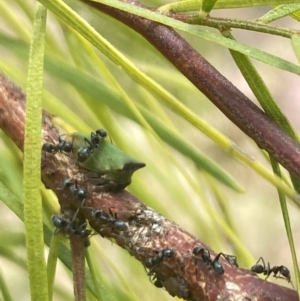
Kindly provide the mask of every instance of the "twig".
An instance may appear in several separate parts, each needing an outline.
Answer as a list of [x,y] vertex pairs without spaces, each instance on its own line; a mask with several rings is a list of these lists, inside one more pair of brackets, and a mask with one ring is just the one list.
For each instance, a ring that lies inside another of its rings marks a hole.
[[[87,0],[80,0],[91,6],[113,17],[136,31],[151,43],[156,48],[211,101],[234,123],[245,133],[255,141],[260,148],[264,149],[269,153],[283,166],[292,174],[300,179],[300,146],[290,137],[269,117],[209,63],[188,43],[177,33],[173,29],[155,22],[102,4]],[[144,6],[137,1],[126,0],[123,2],[128,2],[133,5]]]
[[255,20],[247,20],[224,18],[217,18],[209,16],[205,19],[201,18],[198,14],[193,13],[185,14],[181,14],[169,13],[167,15],[183,22],[190,24],[194,24],[212,27],[219,29],[221,25],[227,28],[234,28],[241,29],[258,32],[285,37],[286,38],[291,38],[291,36],[295,34],[299,34],[299,30],[294,29],[290,29],[283,27],[260,23]]
[[[68,157],[63,154],[50,155],[45,154],[42,161],[42,178],[45,185],[57,194],[62,210],[80,209],[79,216],[87,219],[92,227],[104,237],[114,238],[117,244],[126,250],[145,266],[148,260],[157,256],[158,252],[168,248],[174,251],[174,256],[164,259],[149,270],[156,284],[164,287],[173,296],[178,296],[185,299],[198,301],[227,300],[244,300],[271,301],[275,300],[288,301],[294,301],[299,300],[296,291],[259,279],[256,275],[248,270],[232,266],[222,258],[218,259],[225,269],[225,273],[221,276],[213,270],[211,265],[192,254],[194,247],[199,246],[210,252],[212,259],[217,255],[210,248],[173,222],[168,220],[153,210],[147,207],[131,194],[124,190],[118,193],[96,193],[93,186],[88,185],[89,195],[85,202],[85,206],[81,207],[81,202],[70,199],[70,194],[59,187],[63,178],[76,177],[79,173],[76,162],[72,162]],[[25,97],[23,93],[0,72],[0,126],[9,137],[15,141],[19,148],[23,149],[23,136]],[[128,225],[127,231],[120,231],[114,225],[106,224],[95,217],[92,210],[101,210],[107,214],[112,214]],[[43,117],[43,128],[45,136],[51,137],[54,141],[58,141],[58,132],[51,122],[51,116],[45,111]]]
[[80,237],[76,235],[72,235],[70,236],[70,240],[72,255],[72,265],[73,277],[74,289],[75,301],[85,301],[86,299],[85,273],[85,251],[84,240]]

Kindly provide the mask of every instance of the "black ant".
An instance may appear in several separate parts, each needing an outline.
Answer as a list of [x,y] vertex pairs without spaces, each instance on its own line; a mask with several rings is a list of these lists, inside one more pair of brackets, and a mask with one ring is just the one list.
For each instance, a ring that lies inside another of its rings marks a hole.
[[84,238],[84,246],[87,247],[90,245],[89,236],[91,236],[92,232],[91,230],[87,229],[86,228],[86,222],[78,226],[75,221],[76,218],[78,213],[78,210],[77,210],[72,220],[71,221],[65,217],[64,216],[54,215],[52,217],[52,222],[56,228],[63,232],[68,238],[70,234],[71,235],[77,235],[82,238]]
[[160,250],[156,256],[151,258],[147,258],[145,261],[145,267],[149,269],[148,275],[151,275],[153,271],[164,259],[165,258],[170,258],[174,256],[175,254],[174,250],[167,248],[161,251]]
[[95,132],[91,132],[91,141],[90,141],[86,138],[84,138],[84,140],[87,145],[79,148],[78,152],[77,153],[77,157],[79,162],[83,162],[88,159],[90,155],[94,152],[94,149],[98,147],[101,140],[102,139],[106,137],[107,137],[107,132],[103,129],[99,129],[94,133]]
[[162,284],[161,280],[156,277],[157,278],[153,279],[153,284],[158,288],[163,288],[163,284]]
[[[267,280],[269,276],[273,273],[273,277],[278,278],[286,279],[288,282],[289,283],[293,286],[291,279],[290,271],[289,271],[287,267],[283,266],[284,265],[271,267],[268,261],[267,266],[266,265],[263,258],[261,256],[255,265],[251,267],[251,271],[256,273],[266,275],[265,281],[266,280]],[[279,274],[283,276],[284,277],[278,276],[276,275]],[[262,263],[262,265],[258,263],[261,261]]]
[[91,132],[91,144],[96,147],[98,147],[101,140],[102,139],[107,137],[107,133],[106,130],[102,129],[97,129],[95,133],[93,132]]
[[107,224],[111,224],[112,228],[115,229],[119,231],[126,231],[128,230],[128,226],[127,223],[117,218],[117,213],[113,214],[112,210],[109,208],[110,215],[109,215],[102,210],[100,209],[93,209],[92,212],[92,217],[97,219],[98,220],[102,223]]
[[64,189],[66,188],[70,190],[73,194],[77,200],[81,200],[82,201],[87,197],[88,193],[86,189],[82,187],[79,187],[77,183],[77,179],[75,179],[75,183],[72,182],[71,179],[67,178],[62,180],[62,188]]
[[52,143],[44,143],[42,146],[42,151],[44,151],[50,153],[55,154],[58,152],[62,152],[69,153],[73,150],[73,146],[72,143],[66,140],[62,140],[60,135],[59,137],[59,141],[56,145],[53,140],[49,137],[52,141]]
[[211,259],[209,250],[207,250],[202,247],[198,247],[200,246],[193,248],[193,254],[197,257],[201,257],[202,260],[206,263],[211,266],[211,267],[216,273],[220,275],[224,274],[224,268],[222,264],[222,263],[218,262],[219,258],[223,253],[219,253],[213,260]]
[[211,259],[209,250],[207,250],[202,247],[198,246],[193,249],[193,254],[197,257],[201,257],[202,260],[209,265],[210,265],[214,272],[220,275],[224,274],[224,269],[223,265],[219,261],[220,256],[222,256],[233,266],[239,267],[238,266],[238,262],[237,264],[236,256],[230,255],[225,254],[221,252],[222,253],[217,254],[213,260]]
[[79,226],[77,225],[76,224],[74,220],[70,221],[66,218],[62,216],[57,215],[53,215],[52,217],[52,221],[55,227],[61,230],[66,234],[68,235],[70,234],[74,234],[84,238],[85,237],[87,237],[91,235],[92,231],[88,229],[86,229],[86,222]]
[[150,281],[158,288],[162,288],[164,287],[162,283],[162,281],[163,279],[158,276],[158,275],[154,273],[155,274],[150,275]]

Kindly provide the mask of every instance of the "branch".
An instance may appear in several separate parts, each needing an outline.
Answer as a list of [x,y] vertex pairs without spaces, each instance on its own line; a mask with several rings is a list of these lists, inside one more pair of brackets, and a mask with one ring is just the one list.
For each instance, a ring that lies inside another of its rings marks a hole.
[[[79,219],[87,219],[94,230],[104,237],[115,240],[118,245],[126,250],[144,265],[149,266],[149,259],[157,257],[158,253],[167,248],[171,249],[174,254],[168,258],[164,258],[148,270],[156,286],[163,287],[173,296],[177,296],[187,300],[202,301],[222,300],[293,301],[299,300],[296,291],[262,280],[254,273],[249,270],[232,266],[221,256],[218,261],[225,268],[225,273],[221,275],[213,268],[212,263],[192,254],[195,247],[202,247],[210,252],[210,258],[214,259],[217,254],[202,242],[174,223],[145,205],[127,191],[123,190],[117,193],[98,193],[94,191],[94,187],[84,181],[78,183],[85,186],[89,193],[83,207],[78,200],[70,198],[70,192],[66,189],[61,189],[61,181],[66,178],[80,178],[77,163],[61,153],[55,155],[44,154],[42,160],[42,179],[45,185],[57,194],[62,213],[79,209]],[[25,95],[0,72],[0,126],[3,130],[16,144],[22,151],[23,145]],[[52,116],[44,110],[43,115],[43,131],[44,141],[48,136],[58,143],[58,132],[51,122]],[[117,217],[118,221],[126,223],[128,229],[124,231],[119,231],[117,226],[105,223],[95,216],[95,210],[101,210],[106,213]]]
[[[152,44],[159,51],[184,75],[235,124],[246,134],[254,140],[260,148],[264,149],[292,174],[300,179],[300,146],[290,137],[268,116],[210,64],[188,43],[177,33],[173,29],[150,20],[95,2],[87,0],[80,0],[83,2],[109,15],[127,25],[140,34]],[[139,6],[144,6],[137,1],[125,0],[124,2]]]
[[77,235],[72,235],[70,238],[71,249],[72,255],[72,264],[74,289],[75,301],[82,301],[86,300],[85,276],[85,253],[84,240],[80,237]]
[[205,19],[201,18],[201,16],[197,13],[193,13],[179,14],[171,13],[167,15],[183,22],[190,24],[195,24],[199,25],[212,27],[218,29],[222,26],[226,28],[234,28],[241,29],[258,32],[285,37],[286,38],[291,38],[295,34],[299,34],[299,30],[288,29],[284,27],[280,27],[272,25],[260,23],[256,20],[244,20],[240,19],[220,18],[216,18],[209,16]]

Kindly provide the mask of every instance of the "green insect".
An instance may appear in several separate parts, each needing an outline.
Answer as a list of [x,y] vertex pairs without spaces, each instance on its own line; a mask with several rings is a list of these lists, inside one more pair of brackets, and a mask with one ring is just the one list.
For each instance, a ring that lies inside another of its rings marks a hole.
[[73,133],[72,136],[73,152],[81,168],[80,170],[85,174],[88,182],[96,186],[96,191],[118,191],[123,189],[131,183],[132,174],[137,170],[145,166],[145,163],[140,162],[126,154],[117,147],[105,139],[107,135],[106,130],[100,129],[95,132],[91,132],[90,136],[79,133]]

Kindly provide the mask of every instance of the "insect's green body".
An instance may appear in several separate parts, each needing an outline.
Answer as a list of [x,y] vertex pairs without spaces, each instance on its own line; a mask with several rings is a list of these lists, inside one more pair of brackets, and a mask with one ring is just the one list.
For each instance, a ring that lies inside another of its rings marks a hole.
[[[97,187],[101,191],[121,190],[131,183],[131,176],[136,170],[145,166],[145,164],[140,162],[126,154],[117,147],[102,137],[99,142],[97,147],[93,148],[87,159],[79,163],[82,172],[83,168],[88,181]],[[77,159],[78,153],[82,147],[86,147],[90,137],[89,135],[84,135],[79,133],[72,134],[73,153]]]

